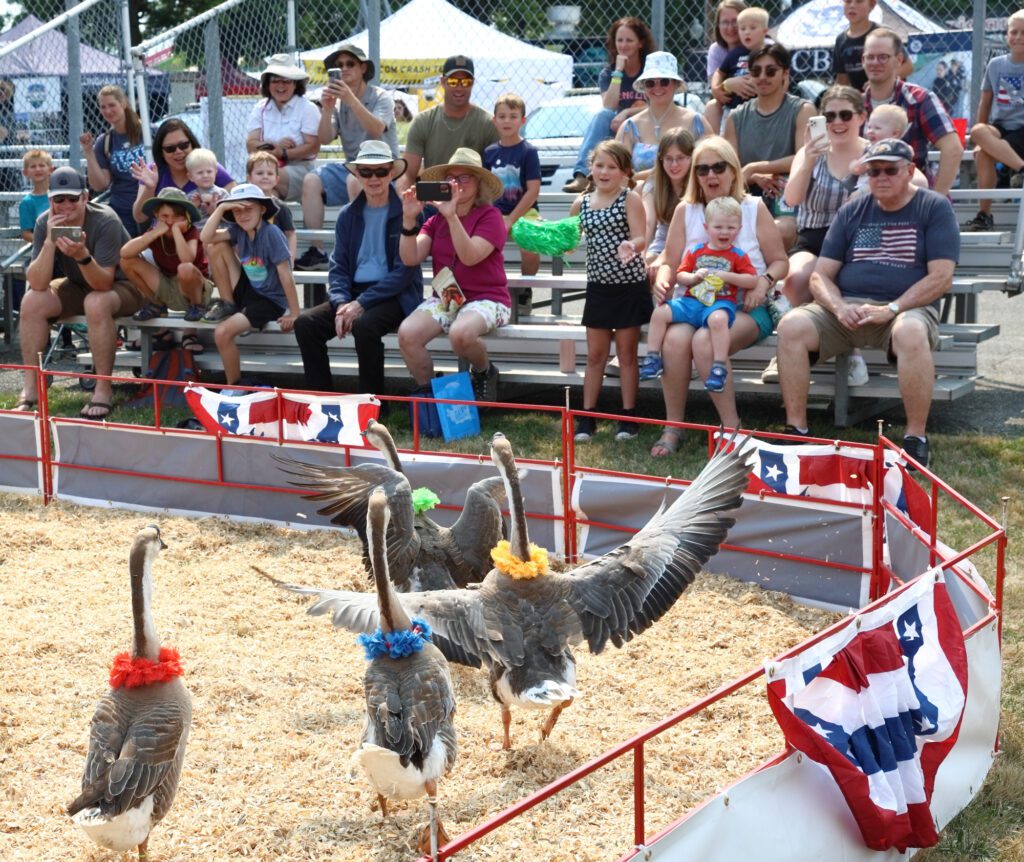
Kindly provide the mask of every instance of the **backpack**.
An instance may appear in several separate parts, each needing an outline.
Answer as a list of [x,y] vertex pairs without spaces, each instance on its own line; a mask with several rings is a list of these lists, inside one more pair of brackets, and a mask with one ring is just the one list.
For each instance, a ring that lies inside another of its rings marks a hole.
[[[200,377],[192,352],[178,347],[172,349],[154,352],[150,360],[149,366],[143,377],[149,381],[169,381],[198,382]],[[128,403],[129,407],[155,407],[155,401],[159,401],[161,407],[187,407],[183,386],[160,385],[156,382],[144,382],[139,385],[138,391]]]

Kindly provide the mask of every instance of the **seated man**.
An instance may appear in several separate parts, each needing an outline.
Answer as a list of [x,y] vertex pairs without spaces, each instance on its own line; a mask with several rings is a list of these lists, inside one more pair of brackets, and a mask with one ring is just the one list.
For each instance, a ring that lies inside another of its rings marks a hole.
[[384,351],[381,336],[396,330],[402,321],[423,299],[421,267],[402,264],[398,251],[402,228],[402,204],[391,183],[406,171],[405,159],[395,159],[387,142],[369,139],[360,146],[357,158],[345,164],[358,180],[361,191],[340,213],[335,228],[335,247],[330,259],[327,302],[302,312],[295,322],[295,334],[302,356],[307,388],[319,391],[334,391],[326,343],[333,338],[353,337],[358,362],[360,390],[365,393],[378,394],[384,390]]
[[[85,179],[72,167],[61,167],[49,177],[49,211],[40,216],[34,227],[32,259],[25,273],[29,288],[22,302],[20,329],[22,358],[25,365],[38,365],[37,355],[48,345],[50,323],[61,316],[86,315],[95,372],[100,375],[112,374],[116,344],[115,317],[132,315],[145,304],[145,299],[119,269],[121,247],[130,239],[119,217],[109,206],[89,202]],[[99,378],[91,400],[81,411],[82,418],[103,420],[112,410],[112,383]],[[20,397],[15,410],[33,411],[38,403],[36,374],[26,372]]]
[[871,145],[864,155],[871,190],[843,206],[830,226],[809,285],[814,301],[791,311],[780,320],[778,331],[778,363],[788,434],[808,435],[806,414],[811,365],[859,347],[885,348],[897,367],[900,391],[906,414],[904,450],[925,467],[929,459],[926,429],[934,381],[934,367],[931,352],[938,340],[938,299],[950,290],[959,252],[959,231],[951,205],[940,194],[912,186],[914,150],[904,141],[889,138]]

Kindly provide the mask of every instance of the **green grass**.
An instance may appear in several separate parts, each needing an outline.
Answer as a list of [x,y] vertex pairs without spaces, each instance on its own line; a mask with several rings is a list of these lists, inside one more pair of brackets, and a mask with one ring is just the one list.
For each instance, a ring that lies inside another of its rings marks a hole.
[[[985,784],[975,800],[943,830],[939,846],[915,856],[923,862],[1016,862],[1024,859],[1024,554],[1013,540],[1007,549],[1003,629],[1004,670],[1002,699],[1001,750]],[[1012,537],[1024,522],[1024,501],[1019,492],[1024,485],[1024,439],[978,434],[946,434],[931,432],[933,470],[969,500],[1001,522],[1004,514]],[[707,437],[699,431],[687,432],[680,453],[669,459],[652,459],[648,451],[661,432],[659,425],[644,425],[639,440],[615,442],[613,422],[604,422],[594,440],[576,447],[577,460],[588,465],[659,476],[693,476],[706,459]],[[507,434],[520,456],[556,460],[562,456],[559,415],[534,412],[485,411],[481,417],[482,435],[446,445],[438,441],[422,440],[424,450],[458,451],[486,456],[491,435],[497,430]],[[948,544],[961,549],[985,533],[960,507],[945,501],[940,503],[940,535]],[[767,399],[750,399],[743,402],[745,423],[754,428],[781,430],[781,414],[777,403]],[[89,397],[68,379],[50,389],[51,412],[55,415],[75,416]],[[824,413],[812,414],[812,433],[825,437],[873,442],[878,437],[875,421],[836,433]],[[133,387],[118,386],[113,421],[152,424],[153,410],[127,407],[123,404]],[[387,423],[400,447],[411,446],[410,422],[404,405],[394,405]],[[692,398],[687,417],[695,423],[717,424],[714,412],[707,398]],[[523,390],[516,402],[561,404],[560,393]],[[161,422],[169,427],[191,414],[185,409],[164,410]],[[641,404],[641,415],[661,416],[660,400],[648,396]],[[975,562],[984,573],[994,571],[994,552],[984,551]],[[617,389],[609,389],[599,408],[614,413],[617,403]],[[895,413],[885,431],[898,441],[903,430]],[[0,394],[0,407],[13,406],[15,394]]]

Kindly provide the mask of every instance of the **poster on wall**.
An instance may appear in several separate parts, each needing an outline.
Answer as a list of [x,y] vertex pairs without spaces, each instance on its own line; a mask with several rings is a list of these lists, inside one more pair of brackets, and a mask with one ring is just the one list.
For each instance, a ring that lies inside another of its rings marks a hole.
[[19,120],[30,120],[34,115],[47,114],[58,114],[62,112],[61,101],[61,79],[55,75],[45,77],[18,77],[15,89],[15,112]]
[[952,118],[968,119],[971,87],[971,31],[962,30],[927,34],[914,34],[909,36],[905,47],[914,64],[914,72],[909,76],[910,81],[934,92]]

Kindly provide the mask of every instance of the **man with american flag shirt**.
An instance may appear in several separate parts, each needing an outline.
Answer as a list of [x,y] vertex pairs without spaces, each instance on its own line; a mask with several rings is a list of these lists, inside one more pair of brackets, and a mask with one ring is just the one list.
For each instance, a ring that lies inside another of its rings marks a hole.
[[787,424],[786,433],[807,435],[807,403],[811,365],[859,347],[884,348],[896,366],[906,416],[904,451],[924,466],[929,462],[926,428],[934,382],[934,365],[931,353],[938,341],[938,300],[950,290],[959,252],[959,229],[950,203],[938,193],[913,187],[913,150],[903,140],[887,139],[870,145],[861,160],[867,167],[870,194],[855,198],[842,207],[829,229],[809,285],[814,301],[785,315],[778,325],[778,364]]

